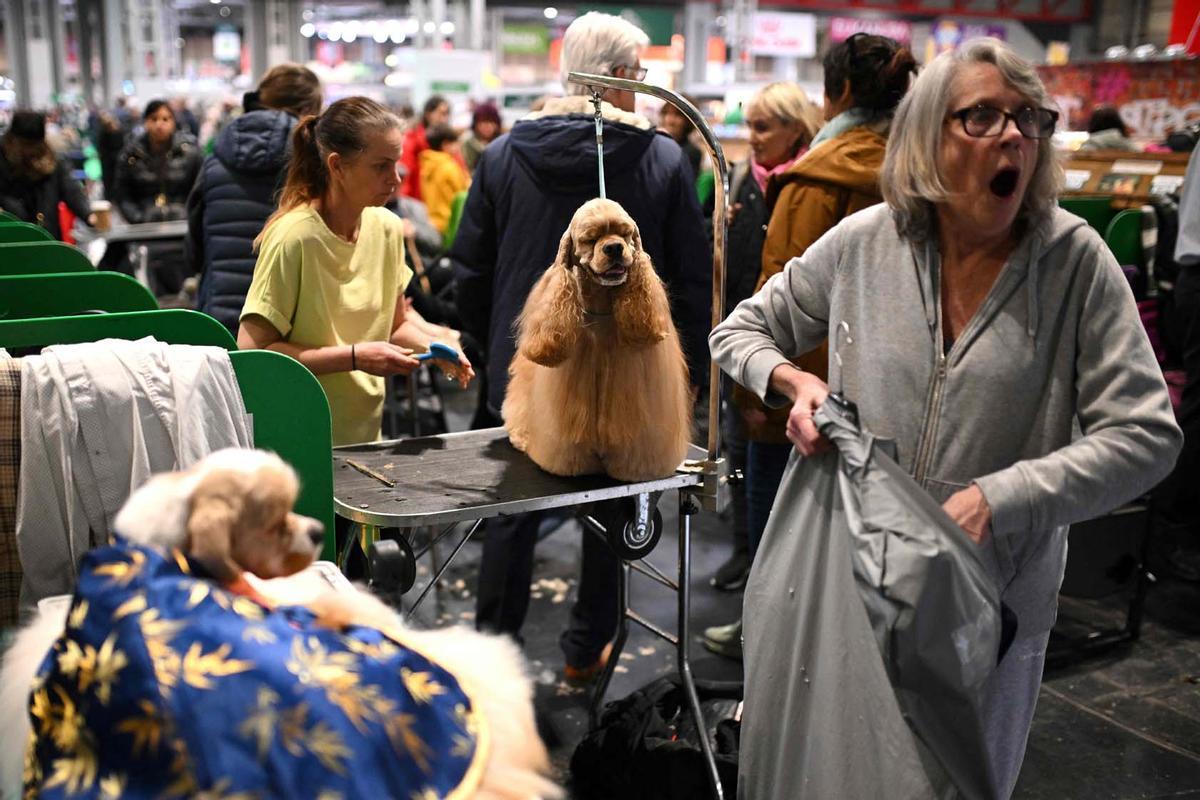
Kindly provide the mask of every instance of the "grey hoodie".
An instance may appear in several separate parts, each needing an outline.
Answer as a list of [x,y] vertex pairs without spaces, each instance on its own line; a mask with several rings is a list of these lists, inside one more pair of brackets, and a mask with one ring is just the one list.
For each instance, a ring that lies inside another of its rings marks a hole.
[[[913,244],[899,237],[887,205],[877,205],[844,219],[714,329],[709,339],[713,358],[731,377],[775,407],[787,399],[767,389],[771,370],[830,337],[830,386],[857,403],[862,427],[896,442],[899,463],[939,502],[974,481],[992,510],[992,531],[980,553],[1006,604],[1018,616],[1017,638],[990,680],[985,695],[990,767],[996,796],[1009,796],[1019,771],[1066,558],[1066,525],[1105,513],[1151,488],[1171,470],[1182,443],[1162,377],[1125,278],[1101,237],[1081,219],[1057,208],[1019,242],[978,311],[948,351],[943,349],[938,256],[934,243]],[[852,343],[841,342],[838,369],[834,333],[846,321]]]
[[[991,506],[996,577],[1005,594],[1022,589],[1032,592],[1021,630],[1048,630],[1054,621],[1056,595],[1065,560],[1065,525],[1104,513],[1149,489],[1170,471],[1182,442],[1163,380],[1123,274],[1100,237],[1079,218],[1059,209],[1020,242],[977,313],[948,352],[943,353],[938,258],[934,244],[913,245],[899,237],[887,206],[880,205],[848,217],[732,313],[709,337],[714,360],[734,379],[777,407],[787,401],[767,388],[771,371],[790,357],[813,349],[845,320],[853,342],[841,346],[843,392],[858,405],[863,426],[897,443],[900,464],[939,501],[975,481]],[[836,390],[839,371],[831,347],[830,380]],[[1039,549],[1050,546],[1046,558],[1027,564]]]

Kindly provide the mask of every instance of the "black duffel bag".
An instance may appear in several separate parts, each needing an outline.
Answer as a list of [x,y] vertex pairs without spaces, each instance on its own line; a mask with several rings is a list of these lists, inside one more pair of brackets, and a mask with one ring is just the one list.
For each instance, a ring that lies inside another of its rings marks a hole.
[[[605,705],[597,729],[587,734],[577,747],[571,759],[571,791],[580,800],[661,800],[706,798],[711,796],[707,769],[685,692],[676,675],[658,679],[623,699]],[[710,742],[715,742],[716,765],[727,798],[736,796],[739,723],[734,717],[742,697],[741,682],[695,682]]]

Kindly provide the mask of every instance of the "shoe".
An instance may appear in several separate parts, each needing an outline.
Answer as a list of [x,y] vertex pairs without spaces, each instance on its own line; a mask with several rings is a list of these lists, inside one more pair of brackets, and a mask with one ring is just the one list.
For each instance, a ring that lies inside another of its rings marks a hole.
[[710,579],[710,586],[721,591],[726,591],[730,592],[742,590],[746,584],[751,565],[748,551],[737,547],[726,562],[721,565]]
[[705,629],[702,642],[704,647],[715,654],[740,661],[743,657],[742,620],[730,624],[712,627]]
[[576,687],[586,686],[595,680],[603,670],[607,664],[612,652],[612,645],[610,641],[603,649],[594,663],[583,667],[576,667],[569,664],[564,666],[564,676],[567,683]]

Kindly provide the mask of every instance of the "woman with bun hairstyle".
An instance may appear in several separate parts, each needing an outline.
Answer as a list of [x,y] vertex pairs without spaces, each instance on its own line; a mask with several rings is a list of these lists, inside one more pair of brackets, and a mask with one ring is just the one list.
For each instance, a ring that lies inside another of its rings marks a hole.
[[[832,47],[824,57],[824,125],[811,141],[808,152],[784,173],[772,176],[766,187],[766,200],[770,215],[763,249],[762,268],[757,285],[759,289],[790,260],[801,255],[828,230],[853,213],[883,201],[878,183],[892,118],[918,67],[910,51],[890,38],[859,33]],[[733,396],[747,423],[747,471],[758,490],[747,497],[751,536],[750,549],[753,556],[765,524],[791,448],[786,433],[788,409],[767,409],[755,396],[737,386]],[[824,345],[796,360],[798,366],[826,380],[828,351]]]
[[[315,373],[330,402],[334,446],[379,439],[387,375],[411,373],[420,364],[412,355],[414,349],[427,350],[431,340],[406,314],[404,291],[412,274],[405,262],[403,221],[382,206],[394,193],[399,182],[396,167],[403,139],[401,121],[377,102],[360,96],[339,100],[318,116],[307,116],[295,126],[287,175],[278,207],[255,242],[259,253],[241,317],[237,343],[241,349],[269,349],[294,357]],[[457,364],[437,361],[442,370],[457,377],[464,386],[474,375],[470,363],[462,356]]]

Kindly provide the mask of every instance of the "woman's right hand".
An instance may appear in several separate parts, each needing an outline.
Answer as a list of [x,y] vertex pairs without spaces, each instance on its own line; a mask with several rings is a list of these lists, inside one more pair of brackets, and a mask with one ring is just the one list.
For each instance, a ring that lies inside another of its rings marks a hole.
[[373,341],[354,344],[354,363],[358,369],[377,376],[408,375],[420,366],[420,362],[412,357],[412,350],[384,341]]
[[788,418],[786,429],[787,437],[804,456],[813,456],[830,450],[831,444],[818,430],[813,420],[813,414],[824,402],[829,393],[829,388],[825,382],[811,373],[803,372],[787,364],[787,370],[781,377],[786,382],[788,391],[783,393],[795,399]]

